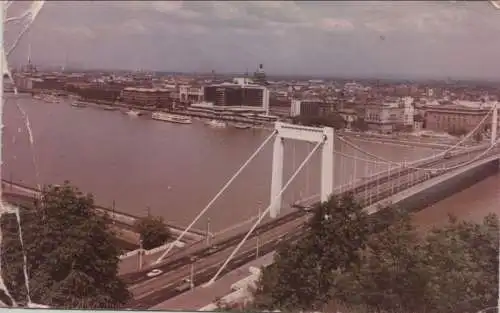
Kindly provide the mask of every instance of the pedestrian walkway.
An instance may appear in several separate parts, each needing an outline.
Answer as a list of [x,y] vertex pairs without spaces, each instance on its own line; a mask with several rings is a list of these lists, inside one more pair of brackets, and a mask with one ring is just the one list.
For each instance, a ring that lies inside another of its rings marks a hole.
[[274,252],[272,252],[244,265],[220,278],[209,287],[204,288],[202,285],[196,287],[192,290],[184,293],[168,300],[149,309],[156,310],[199,310],[215,302],[216,298],[221,298],[231,293],[231,286],[235,283],[253,274],[249,270],[250,267],[259,267],[272,263],[274,256]]

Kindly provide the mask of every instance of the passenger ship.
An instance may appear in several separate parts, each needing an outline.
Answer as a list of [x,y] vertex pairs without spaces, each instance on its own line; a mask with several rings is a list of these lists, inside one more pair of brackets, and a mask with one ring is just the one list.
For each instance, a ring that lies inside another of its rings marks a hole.
[[166,113],[162,112],[155,112],[153,113],[152,114],[152,119],[157,120],[174,123],[185,124],[191,124],[192,122],[191,118],[186,116],[176,115]]

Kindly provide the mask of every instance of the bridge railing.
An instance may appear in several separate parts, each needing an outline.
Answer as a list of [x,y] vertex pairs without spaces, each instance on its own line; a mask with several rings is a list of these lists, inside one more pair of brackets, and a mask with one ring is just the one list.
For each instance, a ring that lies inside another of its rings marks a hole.
[[[415,167],[424,167],[424,166],[442,159],[445,153],[441,153],[425,158],[403,164],[400,166],[395,166],[394,168],[382,171],[366,177],[357,179],[351,183],[336,187],[334,190],[334,194],[338,195],[347,192],[352,192],[356,193],[369,187],[374,184],[381,183],[395,176],[405,175],[412,171],[416,171]],[[487,144],[483,144],[477,146],[451,153],[451,157],[456,157],[487,149],[491,145]],[[311,201],[315,198],[317,202],[318,195],[314,195],[314,196],[299,200],[295,202],[295,205],[303,205],[307,202]],[[343,190],[345,188],[348,190]]]

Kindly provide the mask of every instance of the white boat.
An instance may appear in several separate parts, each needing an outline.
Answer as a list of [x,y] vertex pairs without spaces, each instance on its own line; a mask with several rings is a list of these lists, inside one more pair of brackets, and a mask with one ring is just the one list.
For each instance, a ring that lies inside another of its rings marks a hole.
[[135,117],[142,115],[142,112],[141,112],[137,110],[130,110],[126,112],[127,115]]
[[110,105],[106,105],[101,108],[107,111],[114,111],[118,110],[118,108]]
[[236,123],[232,125],[234,127],[238,129],[249,129],[251,126],[247,124],[240,123]]
[[59,99],[55,96],[51,95],[47,95],[43,97],[42,100],[48,103],[59,103]]
[[87,105],[86,103],[79,101],[73,101],[71,105],[75,107],[86,107]]
[[155,112],[153,113],[152,114],[152,119],[157,120],[174,123],[185,124],[191,124],[192,122],[191,118],[190,117],[178,115],[170,114],[162,112]]
[[208,125],[215,128],[224,128],[228,125],[225,122],[216,120],[212,120],[208,122],[207,121],[207,126]]

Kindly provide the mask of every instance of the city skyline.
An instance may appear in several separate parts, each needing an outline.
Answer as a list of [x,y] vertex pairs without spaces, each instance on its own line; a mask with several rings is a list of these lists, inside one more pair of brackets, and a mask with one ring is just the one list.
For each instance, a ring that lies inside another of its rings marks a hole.
[[[500,64],[496,61],[500,45],[494,38],[500,29],[500,18],[497,11],[489,3],[439,2],[331,2],[176,2],[126,2],[48,2],[9,61],[14,65],[26,63],[30,41],[33,62],[44,66],[64,65],[72,67],[133,70],[138,69],[174,72],[242,72],[255,70],[259,63],[263,63],[267,74],[274,75],[338,76],[432,78],[472,78],[499,79]],[[6,44],[12,41],[16,26],[7,28]],[[11,16],[19,8],[12,7]]]

